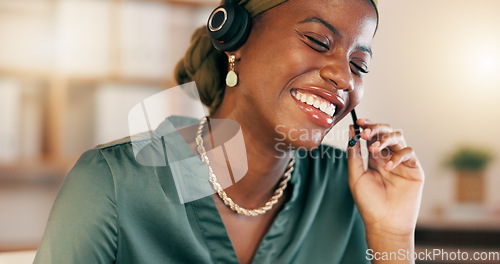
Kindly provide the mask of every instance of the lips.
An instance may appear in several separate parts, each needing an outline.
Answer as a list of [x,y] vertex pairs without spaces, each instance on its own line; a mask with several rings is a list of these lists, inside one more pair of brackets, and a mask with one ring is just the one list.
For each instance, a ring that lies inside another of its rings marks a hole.
[[337,112],[344,107],[344,103],[342,99],[323,89],[315,88],[298,88],[296,89],[292,89],[290,93],[294,100],[298,105],[302,111],[306,113],[306,115],[316,123],[326,128],[330,128],[333,123],[333,118]]
[[332,103],[325,99],[319,96],[305,92],[299,91],[292,91],[292,96],[293,96],[298,100],[305,104],[307,104],[314,107],[319,110],[323,113],[331,117],[333,117],[335,112],[336,106]]

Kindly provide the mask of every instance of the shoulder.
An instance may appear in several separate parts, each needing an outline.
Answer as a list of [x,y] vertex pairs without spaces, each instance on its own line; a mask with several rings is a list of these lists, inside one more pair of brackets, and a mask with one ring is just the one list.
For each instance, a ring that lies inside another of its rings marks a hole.
[[123,148],[134,143],[139,143],[143,142],[148,143],[151,141],[151,137],[152,137],[150,132],[141,132],[143,133],[134,134],[133,136],[129,136],[125,137],[105,143],[97,145],[94,149],[105,150],[103,149],[114,148]]
[[83,176],[88,177],[98,177],[102,178],[108,175],[112,175],[111,165],[118,157],[118,155],[109,155],[109,152],[128,152],[130,141],[125,139],[115,141],[105,144],[99,145],[95,147],[84,152],[80,157],[68,175],[67,179],[70,178]]
[[[115,172],[117,168],[127,168],[128,166],[141,167],[141,165],[150,166],[156,165],[146,162],[147,158],[143,157],[144,153],[151,154],[151,148],[161,146],[161,142],[158,141],[156,137],[154,137],[149,133],[145,132],[135,135],[126,137],[106,143],[98,145],[92,149],[83,154],[83,156],[88,155],[94,155],[99,156],[107,162],[110,167],[117,167],[113,171]],[[155,153],[159,155],[156,159],[164,160],[163,153]],[[162,163],[158,165],[167,165]]]
[[34,263],[71,263],[76,261],[83,263],[109,263],[114,262],[114,254],[116,250],[118,233],[117,224],[117,202],[115,185],[109,165],[98,149],[92,149],[82,155],[65,179],[59,190],[57,197],[53,205],[43,238],[40,244]]
[[142,166],[138,162],[135,156],[130,138],[125,138],[108,143],[99,145],[93,148],[88,150],[82,154],[67,176],[63,184],[64,189],[92,190],[92,192],[100,192],[104,193],[115,201],[116,197],[117,188],[125,182],[123,179],[132,177],[136,175],[141,175],[146,178],[150,173],[151,169],[146,166]]
[[73,195],[79,194],[83,197],[89,196],[98,197],[109,197],[114,204],[115,196],[115,184],[110,166],[108,162],[104,157],[99,149],[95,148],[83,153],[66,177],[59,192],[59,195],[66,193],[73,193]]

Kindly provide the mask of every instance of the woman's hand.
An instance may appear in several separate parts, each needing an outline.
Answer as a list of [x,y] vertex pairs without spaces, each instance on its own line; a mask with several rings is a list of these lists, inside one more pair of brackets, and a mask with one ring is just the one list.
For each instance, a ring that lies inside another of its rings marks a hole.
[[[413,149],[407,146],[402,133],[385,124],[374,124],[365,119],[360,119],[357,123],[363,130],[360,137],[367,141],[369,153],[367,170],[365,170],[360,150],[360,144],[348,149],[349,183],[353,196],[365,225],[369,247],[379,250],[397,250],[397,243],[401,243],[401,249],[413,249],[413,235],[419,210],[424,180],[424,172]],[[351,125],[351,136],[354,136],[354,131]]]

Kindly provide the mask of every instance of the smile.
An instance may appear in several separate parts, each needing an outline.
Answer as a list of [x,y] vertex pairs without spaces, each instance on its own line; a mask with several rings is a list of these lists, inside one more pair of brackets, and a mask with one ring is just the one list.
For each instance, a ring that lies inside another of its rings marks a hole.
[[343,106],[343,101],[332,94],[323,89],[311,88],[306,88],[304,89],[292,89],[290,93],[294,100],[298,105],[302,111],[306,113],[306,115],[316,123],[324,127],[328,128],[332,126],[333,122],[333,118],[339,109],[340,110]]
[[296,91],[292,91],[292,96],[293,96],[298,100],[305,104],[312,106],[319,110],[323,113],[331,117],[333,117],[335,113],[336,106],[332,103],[325,99],[316,95],[304,92]]

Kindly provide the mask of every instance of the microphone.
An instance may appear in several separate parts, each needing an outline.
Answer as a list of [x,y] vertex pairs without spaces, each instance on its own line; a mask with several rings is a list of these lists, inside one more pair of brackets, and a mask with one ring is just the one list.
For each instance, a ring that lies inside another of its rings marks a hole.
[[349,140],[348,145],[351,149],[353,147],[359,142],[360,138],[360,131],[361,131],[359,126],[357,123],[357,118],[354,108],[351,112],[351,115],[353,120],[353,124],[355,132],[355,136]]

